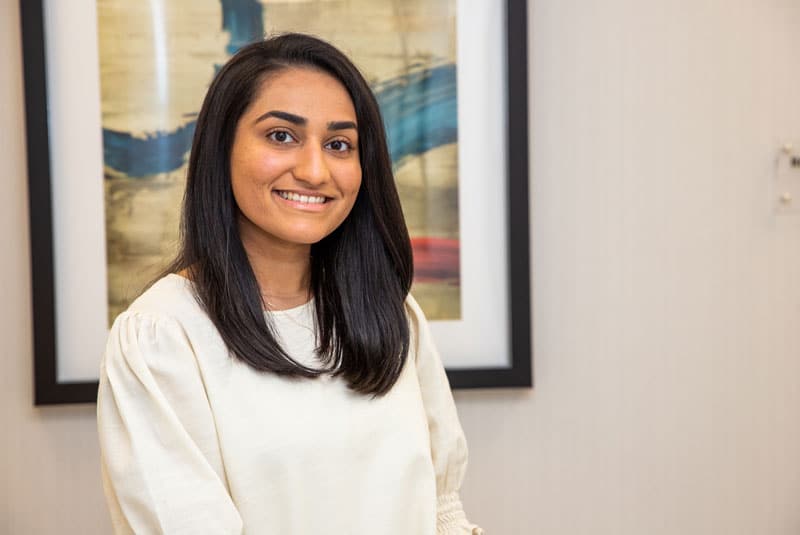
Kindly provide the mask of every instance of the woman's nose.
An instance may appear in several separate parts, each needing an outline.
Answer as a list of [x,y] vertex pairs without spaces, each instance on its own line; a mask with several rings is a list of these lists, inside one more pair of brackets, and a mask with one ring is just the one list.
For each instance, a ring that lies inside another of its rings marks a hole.
[[330,171],[325,160],[325,155],[322,147],[317,144],[307,143],[299,152],[294,171],[295,178],[306,183],[317,185],[326,182],[330,177]]

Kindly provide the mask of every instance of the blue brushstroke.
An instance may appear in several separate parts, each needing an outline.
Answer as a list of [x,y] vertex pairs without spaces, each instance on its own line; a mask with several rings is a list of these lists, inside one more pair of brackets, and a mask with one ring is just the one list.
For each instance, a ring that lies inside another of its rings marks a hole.
[[391,159],[396,164],[406,157],[420,154],[442,145],[456,142],[458,133],[457,112],[456,66],[451,63],[430,69],[425,69],[392,79],[376,87],[376,96],[384,119]]
[[[452,63],[430,68],[416,68],[410,73],[382,82],[373,88],[384,118],[391,158],[395,165],[407,157],[420,154],[439,146],[457,141],[457,104],[456,67]],[[172,131],[159,131],[136,137],[129,133],[103,128],[104,162],[106,166],[134,179],[174,171],[183,166],[188,156],[196,123],[192,121]],[[262,4],[256,0],[220,0],[223,8],[223,29],[231,35],[226,49],[231,55],[242,46],[263,36]]]
[[256,0],[220,0],[222,5],[223,30],[229,33],[230,39],[226,49],[228,54],[232,55],[243,46],[258,39],[262,39],[264,35],[262,4]]
[[143,138],[133,136],[127,132],[122,132],[104,128],[102,133],[104,158],[105,165],[132,178],[139,178],[151,175],[173,171],[183,166],[186,160],[191,144],[196,122],[193,121],[171,132],[163,132],[149,133]]

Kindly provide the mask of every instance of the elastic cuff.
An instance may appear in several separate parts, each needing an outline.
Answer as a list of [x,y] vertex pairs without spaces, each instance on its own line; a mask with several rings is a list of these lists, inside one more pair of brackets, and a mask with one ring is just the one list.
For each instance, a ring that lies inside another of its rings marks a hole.
[[437,498],[437,535],[483,535],[483,530],[479,527],[469,522],[464,512],[458,493],[445,494]]

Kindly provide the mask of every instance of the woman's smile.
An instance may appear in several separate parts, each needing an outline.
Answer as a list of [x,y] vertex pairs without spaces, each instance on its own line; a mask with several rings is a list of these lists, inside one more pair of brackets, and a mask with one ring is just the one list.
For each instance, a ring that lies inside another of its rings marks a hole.
[[284,205],[292,209],[314,212],[322,212],[331,205],[332,198],[312,192],[302,192],[286,190],[273,190],[273,194],[277,196],[282,201]]

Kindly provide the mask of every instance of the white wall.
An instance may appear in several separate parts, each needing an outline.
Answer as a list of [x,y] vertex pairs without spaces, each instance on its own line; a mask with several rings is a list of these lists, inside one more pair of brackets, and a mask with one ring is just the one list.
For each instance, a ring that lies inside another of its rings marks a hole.
[[473,514],[497,534],[678,535],[797,535],[800,531],[800,216],[778,219],[769,212],[769,183],[779,142],[786,137],[800,147],[800,3],[795,0],[534,0],[531,18],[533,102],[532,133],[534,312],[536,389],[530,394],[458,394],[459,407],[472,447],[472,465],[464,498]]
[[[776,218],[769,212],[768,186],[777,145],[786,137],[800,147],[800,76],[795,72],[800,45],[800,4],[793,0],[531,0],[534,315],[536,387],[532,392],[458,392],[457,401],[471,446],[471,469],[462,495],[469,511],[493,535],[541,534],[548,535],[798,535],[800,525],[800,216]],[[4,170],[0,215],[0,534],[108,533],[109,527],[100,487],[93,407],[32,408],[28,237],[23,105],[17,0],[0,0],[0,157]]]

